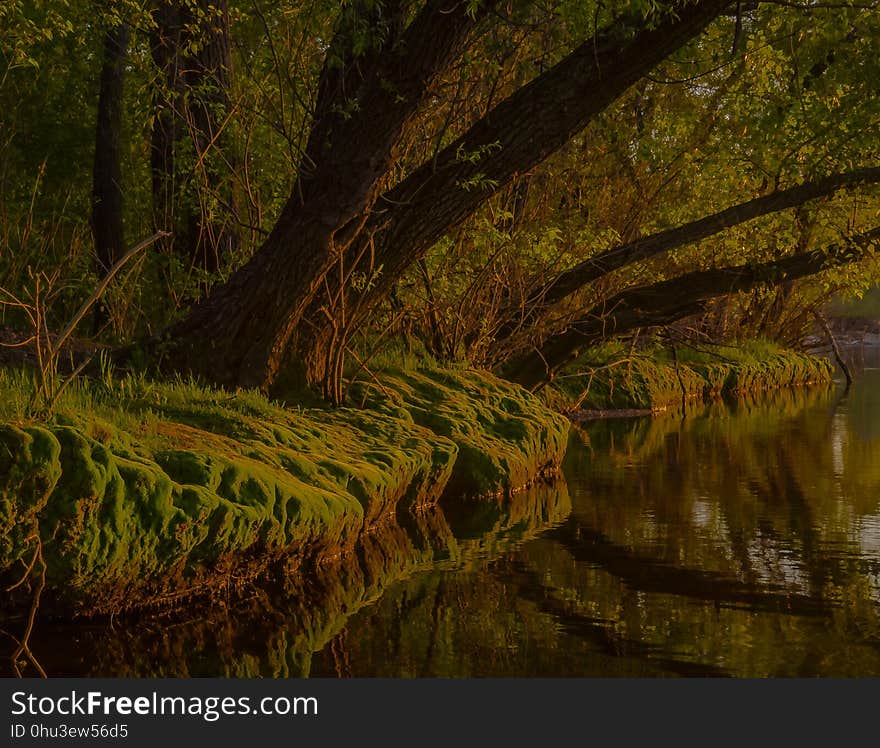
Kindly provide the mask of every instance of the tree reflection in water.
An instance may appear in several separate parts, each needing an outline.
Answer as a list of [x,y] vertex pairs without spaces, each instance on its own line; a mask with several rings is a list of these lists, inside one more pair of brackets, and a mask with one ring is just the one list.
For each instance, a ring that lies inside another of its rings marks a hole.
[[365,539],[354,556],[255,589],[252,596],[219,612],[216,607],[116,624],[40,626],[31,644],[51,674],[138,676],[652,676],[673,675],[747,676],[880,675],[880,373],[868,369],[845,398],[833,390],[791,391],[665,417],[596,422],[574,430],[565,468],[566,482],[534,488],[504,500],[454,505],[421,516],[402,518]]

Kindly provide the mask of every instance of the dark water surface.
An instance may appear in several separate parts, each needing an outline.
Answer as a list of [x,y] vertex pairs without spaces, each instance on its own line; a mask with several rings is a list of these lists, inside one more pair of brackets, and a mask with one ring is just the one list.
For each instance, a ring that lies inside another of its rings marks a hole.
[[691,415],[595,422],[574,430],[565,466],[565,482],[524,492],[505,502],[484,502],[436,512],[370,537],[351,559],[234,604],[109,625],[37,625],[31,647],[50,675],[137,676],[764,676],[880,676],[880,370],[867,368],[849,394],[832,388],[781,392],[731,405],[717,404]]

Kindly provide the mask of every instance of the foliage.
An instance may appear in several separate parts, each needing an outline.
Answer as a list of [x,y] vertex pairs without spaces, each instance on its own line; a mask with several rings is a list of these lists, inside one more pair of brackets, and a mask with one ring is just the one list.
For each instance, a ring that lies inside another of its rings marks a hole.
[[[862,7],[792,7],[764,4],[716,22],[694,43],[670,57],[555,156],[504,189],[479,172],[479,164],[500,146],[459,147],[459,157],[478,170],[458,187],[488,194],[485,207],[433,248],[422,265],[399,280],[393,307],[373,317],[362,331],[361,356],[370,349],[368,339],[392,319],[395,331],[417,335],[437,357],[489,365],[511,355],[506,343],[494,346],[493,335],[503,313],[559,270],[632,237],[686,221],[717,207],[826,173],[877,161],[878,97],[870,94],[880,75],[877,62],[878,14]],[[122,22],[133,28],[124,105],[125,228],[130,242],[151,232],[149,135],[156,126],[154,103],[165,85],[150,56],[150,35],[157,21],[153,4],[127,0],[94,6],[75,0],[13,1],[0,9],[0,103],[2,107],[0,162],[0,286],[21,290],[28,265],[33,272],[61,270],[70,290],[93,286],[99,273],[88,250],[91,157],[100,41],[103,29]],[[172,253],[152,251],[104,301],[111,321],[104,334],[115,341],[158,331],[208,288],[248,259],[280,214],[304,154],[318,79],[334,28],[350,28],[354,58],[379,53],[396,32],[383,2],[337,4],[320,2],[290,10],[234,1],[229,6],[234,57],[226,156],[215,148],[205,157],[235,185],[242,240],[210,276]],[[490,106],[555,64],[576,42],[616,17],[659,17],[664,6],[652,2],[580,3],[563,0],[541,5],[523,1],[508,4],[480,26],[458,63],[433,85],[433,93],[404,132],[386,183],[402,178],[457,137]],[[768,259],[806,244],[817,246],[877,220],[876,190],[868,188],[750,223],[620,272],[574,296],[511,344],[515,348],[560,328],[568,314],[630,285],[696,268]],[[795,343],[809,327],[810,310],[834,293],[859,294],[873,283],[876,268],[835,270],[818,284],[802,281],[782,294],[762,290],[711,319],[718,339],[725,339],[741,317],[759,333]],[[180,0],[196,26],[217,24],[216,9],[197,0]],[[755,318],[755,309],[784,308],[788,324],[774,327]],[[199,202],[214,216],[227,212],[211,186]],[[180,153],[181,174],[203,167],[198,153]],[[56,312],[56,320],[68,317],[75,307],[73,291]],[[361,293],[371,273],[356,271],[348,280]],[[331,56],[328,64],[346,67],[349,61]],[[468,10],[480,17],[481,2]]]

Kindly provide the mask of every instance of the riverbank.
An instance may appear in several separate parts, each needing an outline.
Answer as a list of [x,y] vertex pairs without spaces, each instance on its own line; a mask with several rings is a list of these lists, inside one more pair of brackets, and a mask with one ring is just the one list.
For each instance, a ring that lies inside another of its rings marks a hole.
[[[460,521],[453,521],[449,508],[431,507],[401,523],[391,520],[375,532],[361,536],[354,551],[319,566],[253,586],[246,594],[213,606],[199,606],[197,614],[173,611],[137,616],[114,628],[111,622],[41,621],[31,644],[46,672],[75,674],[88,677],[301,677],[311,675],[313,659],[317,659],[319,676],[325,651],[338,654],[339,674],[343,674],[346,642],[362,635],[358,614],[388,603],[402,589],[410,589],[412,605],[432,608],[448,574],[478,573],[490,559],[498,559],[566,520],[572,508],[564,480],[549,484],[541,483],[502,498],[461,503]],[[55,644],[74,636],[80,644],[75,650]],[[519,611],[510,609],[510,626],[515,626]],[[4,664],[0,642],[0,676]],[[483,593],[491,600],[492,591]]]
[[[190,597],[229,592],[279,564],[289,571],[306,562],[316,563],[348,553],[362,537],[399,512],[419,512],[441,501],[474,494],[486,495],[521,488],[536,477],[556,470],[564,455],[569,423],[524,389],[475,370],[386,371],[375,389],[363,391],[363,409],[287,408],[251,392],[229,393],[185,383],[163,384],[132,376],[100,382],[78,380],[65,392],[52,417],[36,423],[22,412],[32,384],[26,374],[3,372],[0,391],[5,410],[0,428],[0,564],[8,587],[34,559],[41,558],[45,567],[43,609],[66,614],[112,614],[147,606],[169,606]],[[24,605],[33,591],[23,584],[5,602],[15,608]],[[41,564],[34,563],[30,575],[42,573]]]
[[698,403],[707,403],[724,396],[738,397],[785,388],[813,385],[828,385],[833,381],[834,367],[827,359],[787,350],[762,341],[752,341],[739,346],[719,346],[712,350],[702,351],[683,347],[676,351],[654,347],[633,352],[620,345],[612,344],[592,350],[587,362],[582,361],[562,372],[546,390],[545,399],[555,409],[569,413],[577,418],[622,415],[645,415]]
[[0,581],[6,588],[27,577],[2,603],[9,609],[25,609],[42,583],[42,609],[65,616],[115,614],[146,607],[171,607],[193,597],[224,596],[276,568],[289,575],[304,564],[320,565],[350,553],[360,539],[405,514],[419,514],[439,503],[453,507],[466,498],[499,496],[556,472],[564,456],[570,421],[557,411],[656,411],[689,400],[831,381],[832,369],[826,361],[764,347],[732,353],[739,359],[704,360],[651,350],[618,362],[619,348],[597,350],[589,370],[564,374],[544,399],[480,370],[431,368],[387,369],[352,389],[353,408],[289,407],[252,392],[229,393],[184,382],[158,383],[136,375],[75,380],[61,396],[51,417],[37,420],[26,416],[33,380],[25,371],[0,370]]
[[[112,620],[61,622],[40,614],[29,646],[50,677],[291,677],[296,675],[373,677],[680,676],[868,675],[877,672],[877,586],[869,573],[878,557],[877,451],[878,371],[873,367],[844,395],[843,388],[787,388],[757,396],[718,400],[681,414],[670,411],[651,418],[597,420],[572,429],[563,466],[564,478],[498,499],[454,502],[376,527],[350,554],[249,585],[245,594]],[[3,628],[18,635],[26,621],[7,621]],[[824,647],[829,657],[818,662],[812,654]]]

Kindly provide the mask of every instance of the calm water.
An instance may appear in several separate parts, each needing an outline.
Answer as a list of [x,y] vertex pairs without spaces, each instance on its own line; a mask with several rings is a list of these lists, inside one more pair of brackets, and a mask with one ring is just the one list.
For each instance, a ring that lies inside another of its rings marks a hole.
[[164,676],[680,676],[880,676],[880,370],[868,368],[845,398],[839,390],[784,391],[755,401],[716,405],[688,416],[596,422],[573,432],[563,483],[518,494],[512,499],[439,511],[373,536],[342,566],[320,570],[232,605],[160,618],[91,626],[37,626],[31,648],[51,675]]

